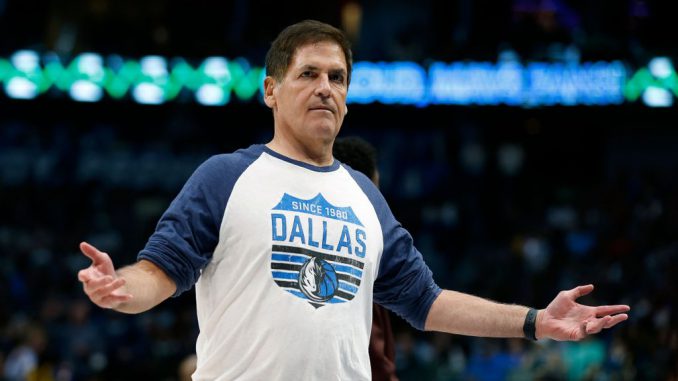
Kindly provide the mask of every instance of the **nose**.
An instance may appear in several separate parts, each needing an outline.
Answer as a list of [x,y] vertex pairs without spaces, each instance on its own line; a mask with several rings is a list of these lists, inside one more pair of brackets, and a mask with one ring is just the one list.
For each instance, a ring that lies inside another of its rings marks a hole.
[[331,91],[330,87],[329,78],[327,74],[323,74],[318,76],[318,79],[316,85],[315,91],[315,95],[316,95],[322,98],[328,98],[330,95],[330,91]]

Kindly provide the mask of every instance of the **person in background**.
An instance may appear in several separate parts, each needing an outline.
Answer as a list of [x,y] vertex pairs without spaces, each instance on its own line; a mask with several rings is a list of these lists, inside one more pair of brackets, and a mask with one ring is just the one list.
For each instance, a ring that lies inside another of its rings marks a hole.
[[[395,340],[393,334],[388,310],[374,302],[373,307],[372,328],[369,345],[369,354],[373,381],[397,381],[395,358]],[[379,188],[379,173],[377,163],[377,151],[374,146],[362,138],[352,136],[335,139],[333,150],[334,158],[367,176]]]
[[195,372],[197,365],[197,359],[195,354],[190,354],[183,358],[179,365],[177,372],[178,376],[178,381],[191,381],[191,375]]

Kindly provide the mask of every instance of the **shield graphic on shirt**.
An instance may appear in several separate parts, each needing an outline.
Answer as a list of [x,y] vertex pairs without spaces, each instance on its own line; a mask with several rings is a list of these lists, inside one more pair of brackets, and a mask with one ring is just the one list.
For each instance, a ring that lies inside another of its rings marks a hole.
[[318,308],[328,305],[348,302],[353,299],[359,290],[363,275],[367,239],[363,225],[350,207],[338,207],[331,204],[320,194],[310,199],[300,199],[286,193],[278,204],[271,210],[272,236],[271,273],[274,281],[280,288]]

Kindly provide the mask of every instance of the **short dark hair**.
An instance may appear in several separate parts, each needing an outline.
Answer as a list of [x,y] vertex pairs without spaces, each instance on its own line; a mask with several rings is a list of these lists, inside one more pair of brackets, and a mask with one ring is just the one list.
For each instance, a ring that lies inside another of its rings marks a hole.
[[374,146],[362,138],[351,136],[352,137],[337,138],[334,143],[333,148],[333,156],[339,161],[348,165],[352,168],[366,175],[368,178],[373,179],[377,172],[377,152]]
[[266,55],[265,61],[266,71],[266,75],[274,77],[276,80],[280,80],[284,77],[297,49],[305,45],[320,42],[328,41],[337,43],[343,51],[347,67],[347,83],[350,83],[352,67],[352,53],[350,47],[350,42],[342,31],[328,24],[313,20],[306,20],[287,27],[276,37]]

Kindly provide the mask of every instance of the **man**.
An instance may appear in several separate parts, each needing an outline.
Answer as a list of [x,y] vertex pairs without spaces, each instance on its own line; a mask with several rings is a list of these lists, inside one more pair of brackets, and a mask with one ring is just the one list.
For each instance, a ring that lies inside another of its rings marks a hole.
[[[384,307],[374,303],[372,314],[372,325],[368,351],[369,355],[372,374],[372,379],[376,381],[397,381],[395,358],[395,341],[388,312]],[[336,159],[367,176],[375,185],[379,188],[379,173],[377,169],[377,155],[376,150],[369,142],[357,137],[336,138],[333,147],[333,154]]]
[[198,168],[162,217],[136,263],[116,271],[109,256],[85,242],[80,250],[94,262],[78,274],[87,295],[98,306],[128,313],[144,312],[166,299],[195,287],[199,329],[195,380],[314,380],[325,379],[358,380],[371,378],[367,352],[373,300],[400,315],[416,328],[477,336],[547,338],[576,341],[627,319],[628,305],[594,307],[577,304],[574,300],[592,291],[592,284],[559,293],[547,308],[538,311],[521,306],[501,304],[437,287],[409,235],[394,218],[382,196],[366,176],[343,167],[332,158],[332,146],[347,112],[346,99],[352,64],[351,51],[343,34],[331,26],[310,20],[289,26],[277,37],[267,55],[264,100],[273,113],[274,137],[269,143],[210,158]]

